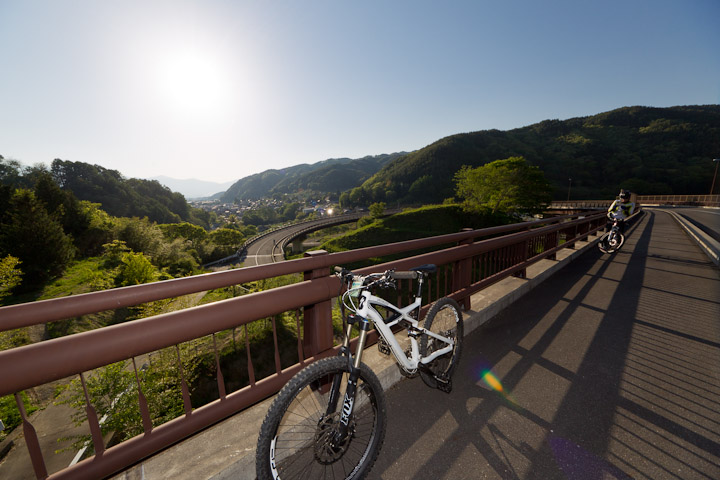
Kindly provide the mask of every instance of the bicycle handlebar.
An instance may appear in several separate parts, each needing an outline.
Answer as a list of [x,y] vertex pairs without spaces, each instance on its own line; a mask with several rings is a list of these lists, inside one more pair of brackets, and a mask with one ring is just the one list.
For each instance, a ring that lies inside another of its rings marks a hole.
[[418,278],[419,272],[415,271],[401,271],[399,272],[395,271],[391,271],[387,273],[391,279],[400,280],[413,280]]
[[[421,274],[421,272],[412,270],[408,271],[400,271],[388,270],[381,273],[375,273],[365,276],[365,278],[372,277],[376,277],[380,279],[384,278],[391,280],[416,280]],[[333,268],[336,274],[342,277],[357,276],[353,272],[337,266]]]

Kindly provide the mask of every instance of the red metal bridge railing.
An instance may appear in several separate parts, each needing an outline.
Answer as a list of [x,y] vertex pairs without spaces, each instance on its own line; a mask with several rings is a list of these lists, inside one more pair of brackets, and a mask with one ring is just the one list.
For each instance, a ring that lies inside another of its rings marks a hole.
[[[447,294],[469,308],[470,295],[510,275],[524,276],[527,266],[544,258],[552,258],[558,250],[569,247],[606,226],[603,212],[587,216],[571,215],[378,246],[338,253],[312,252],[306,258],[274,264],[251,267],[0,308],[0,332],[199,292],[292,274],[302,274],[302,280],[289,285],[24,346],[0,352],[0,396],[14,394],[22,419],[22,427],[36,477],[55,479],[101,478],[119,471],[175,443],[274,394],[307,363],[334,353],[331,301],[341,289],[340,280],[330,274],[332,265],[346,266],[391,255],[408,257],[360,269],[360,273],[394,268],[400,270],[434,262],[439,268],[426,290],[427,303]],[[21,391],[70,377],[76,377],[83,388],[86,422],[95,454],[69,467],[49,472],[37,432],[24,408]],[[140,420],[135,436],[108,447],[98,417],[107,412],[97,410],[86,385],[99,369],[122,361],[135,376],[127,394],[136,397]],[[159,352],[174,366],[174,394],[183,407],[176,418],[160,423],[152,415],[154,404],[142,369],[137,366]],[[216,400],[194,407],[183,354],[194,347],[214,365],[215,377],[210,381]],[[231,346],[244,353],[242,369],[230,368],[222,363],[222,352]],[[267,343],[257,346],[250,339],[260,326],[268,332]],[[409,298],[409,285],[400,284],[399,298]],[[231,378],[241,373],[243,381]],[[426,254],[416,252],[439,248]]]

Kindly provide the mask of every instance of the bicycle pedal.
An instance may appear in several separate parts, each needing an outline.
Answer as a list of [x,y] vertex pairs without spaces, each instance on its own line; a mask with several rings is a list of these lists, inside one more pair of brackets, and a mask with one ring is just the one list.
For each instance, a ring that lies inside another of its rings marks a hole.
[[452,387],[452,383],[451,378],[445,375],[436,375],[435,378],[437,384],[437,388],[441,391],[447,393],[451,393]]
[[382,338],[379,338],[377,344],[378,349],[380,353],[388,356],[392,353],[391,352],[390,348],[386,341]]

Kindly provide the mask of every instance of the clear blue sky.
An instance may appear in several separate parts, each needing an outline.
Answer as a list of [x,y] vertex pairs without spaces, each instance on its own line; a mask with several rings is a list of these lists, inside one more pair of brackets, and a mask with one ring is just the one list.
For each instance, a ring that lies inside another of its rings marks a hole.
[[566,119],[633,105],[667,106],[720,103],[720,0],[642,0],[312,1],[0,0],[0,155],[29,165],[59,158],[101,165],[131,177],[147,178],[159,175],[229,182],[257,172],[336,157],[356,157],[418,149],[450,134],[489,129],[509,130],[548,119]]

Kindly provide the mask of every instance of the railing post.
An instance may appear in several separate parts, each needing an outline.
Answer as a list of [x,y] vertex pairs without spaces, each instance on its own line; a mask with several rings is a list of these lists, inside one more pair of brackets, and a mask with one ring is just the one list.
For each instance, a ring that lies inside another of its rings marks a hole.
[[[544,250],[547,251],[549,245],[551,249],[559,245],[560,231],[558,230],[548,234],[545,234],[543,239],[544,245]],[[544,258],[554,261],[557,260],[556,252],[554,252]]]
[[[461,259],[455,262],[453,269],[452,291],[455,292],[470,286],[472,279],[472,257]],[[470,295],[460,300],[461,306],[467,311],[470,309],[471,305]],[[473,238],[469,238],[459,242],[458,245],[469,245],[473,243]],[[473,231],[469,228],[465,228],[460,231]]]
[[566,248],[574,249],[575,247],[575,238],[577,238],[577,226],[572,226],[574,227],[566,228],[565,230],[566,240],[566,244],[567,244]]
[[[329,349],[333,347],[333,335],[332,322],[331,301],[328,300],[315,304],[304,306],[303,347],[306,358],[312,356]],[[329,267],[317,269],[304,272],[304,280],[308,280],[325,277],[330,274]],[[329,254],[324,250],[309,251],[305,253],[305,257],[314,257]]]

